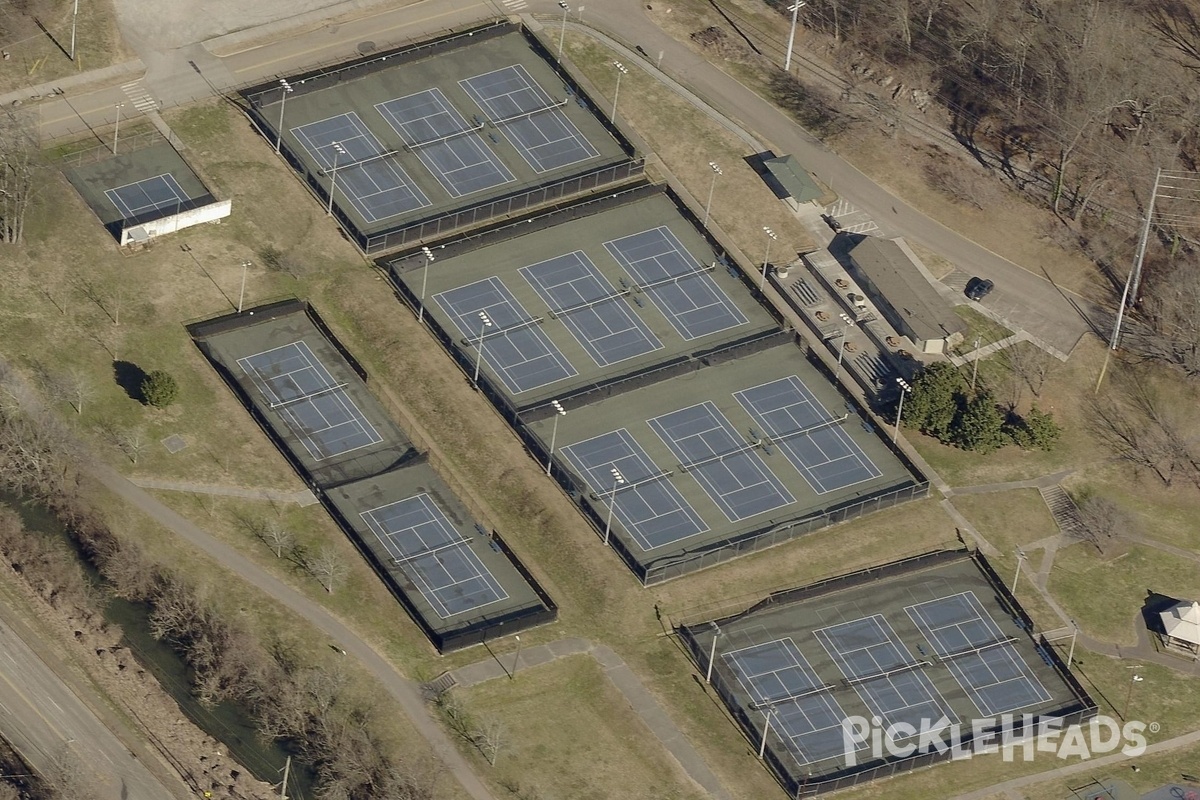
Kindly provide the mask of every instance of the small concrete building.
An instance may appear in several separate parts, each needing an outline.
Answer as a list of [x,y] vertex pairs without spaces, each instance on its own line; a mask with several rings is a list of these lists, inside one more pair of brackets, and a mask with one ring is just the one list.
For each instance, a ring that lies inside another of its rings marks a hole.
[[1167,646],[1184,650],[1193,654],[1200,654],[1200,602],[1192,601],[1184,601],[1159,614],[1164,630],[1164,640]]
[[928,271],[904,240],[899,238],[893,240],[867,236],[851,246],[849,253],[852,264],[849,273],[861,289],[872,301],[896,331],[909,338],[917,349],[926,354],[938,354],[962,341],[967,325],[954,311],[950,303],[936,290],[927,276]]

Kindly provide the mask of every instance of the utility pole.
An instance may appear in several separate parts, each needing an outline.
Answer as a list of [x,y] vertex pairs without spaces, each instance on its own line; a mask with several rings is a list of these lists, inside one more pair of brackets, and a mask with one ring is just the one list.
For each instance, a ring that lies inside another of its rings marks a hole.
[[288,784],[290,769],[290,755],[288,755],[285,764],[283,779],[280,785],[280,800],[287,800],[286,792]]
[[70,52],[70,59],[72,62],[76,61],[76,33],[78,10],[79,3],[78,0],[74,0],[73,9]]
[[1105,359],[1096,386],[1096,392],[1098,393],[1105,375],[1111,353],[1119,347],[1121,327],[1124,319],[1127,304],[1135,304],[1140,281],[1140,277],[1162,173],[1161,167],[1156,172],[1152,193],[1144,218],[1134,263],[1124,287]]
[[799,0],[792,4],[789,8],[792,12],[790,34],[786,53],[784,70],[790,74],[790,63],[793,51],[795,32],[797,24],[798,10],[808,4],[803,0]]

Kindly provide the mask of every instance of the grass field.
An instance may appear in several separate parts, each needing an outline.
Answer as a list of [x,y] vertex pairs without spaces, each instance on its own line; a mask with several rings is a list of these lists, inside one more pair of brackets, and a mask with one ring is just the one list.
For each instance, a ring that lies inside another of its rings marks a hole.
[[[590,656],[578,655],[518,673],[513,681],[502,679],[463,690],[454,690],[477,726],[493,730],[498,746],[493,767],[479,753],[475,759],[477,770],[518,797],[599,800],[606,798],[643,798],[658,800],[698,800],[706,795],[687,776],[628,705],[627,701]],[[546,720],[554,720],[554,736],[546,737]]]
[[976,349],[975,344],[978,340],[980,348],[996,342],[1012,335],[1012,331],[988,317],[969,305],[956,305],[953,310],[968,326],[963,342],[955,350],[961,355],[971,352]]

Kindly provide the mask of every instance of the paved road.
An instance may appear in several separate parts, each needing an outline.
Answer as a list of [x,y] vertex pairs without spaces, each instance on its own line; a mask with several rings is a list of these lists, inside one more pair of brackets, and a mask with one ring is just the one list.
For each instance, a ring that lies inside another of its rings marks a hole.
[[32,634],[0,606],[0,730],[37,771],[45,775],[56,775],[60,762],[81,769],[81,777],[96,790],[96,797],[130,800],[163,800],[167,798],[188,796],[182,783],[166,788],[47,664],[23,638]]
[[109,490],[212,558],[220,565],[319,629],[334,643],[366,667],[398,704],[417,732],[426,739],[452,775],[474,800],[495,800],[471,767],[430,713],[417,684],[405,678],[397,669],[350,628],[321,605],[286,584],[226,544],[175,512],[107,466],[96,466],[93,476]]

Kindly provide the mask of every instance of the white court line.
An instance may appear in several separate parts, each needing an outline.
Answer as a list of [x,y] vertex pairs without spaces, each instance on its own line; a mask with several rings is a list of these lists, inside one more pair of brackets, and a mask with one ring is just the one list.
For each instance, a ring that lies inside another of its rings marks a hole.
[[[123,215],[123,219],[130,219],[150,209],[168,208],[172,205],[185,202],[189,199],[188,195],[178,183],[173,175],[169,173],[162,174],[105,190],[106,196]],[[150,196],[143,186],[154,181],[160,181],[173,193],[175,201],[164,201],[165,205],[156,201],[151,200]],[[140,206],[135,209],[127,204],[120,194],[122,190],[137,186],[150,204]]]
[[[523,267],[519,271],[531,285],[551,310],[557,313],[573,308],[573,304],[566,306],[557,305],[552,290],[569,285],[581,304],[591,302],[574,286],[581,281],[592,281],[602,291],[601,304],[606,301],[618,302],[619,315],[628,325],[622,329],[613,329],[609,317],[596,312],[593,316],[604,324],[608,334],[600,339],[591,339],[585,335],[582,326],[576,324],[570,319],[575,313],[586,314],[592,309],[569,310],[558,319],[576,341],[592,358],[598,366],[606,367],[665,348],[662,343],[628,305],[622,301],[622,295],[616,294],[616,288],[599,271],[584,251],[579,250]],[[533,271],[539,266],[561,259],[567,256],[575,256],[578,265],[584,269],[584,273],[561,283],[551,286],[544,283]],[[609,360],[597,345],[606,338],[625,334],[635,330],[649,348],[615,360]]]

